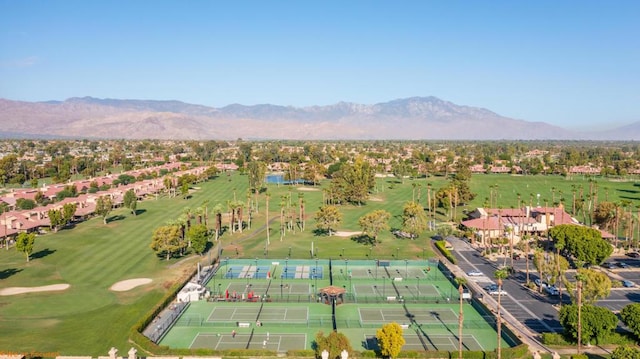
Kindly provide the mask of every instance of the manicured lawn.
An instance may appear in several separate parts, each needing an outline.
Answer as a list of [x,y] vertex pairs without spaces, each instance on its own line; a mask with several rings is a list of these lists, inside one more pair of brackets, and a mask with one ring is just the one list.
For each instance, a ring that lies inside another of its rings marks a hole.
[[[0,250],[0,288],[68,283],[72,286],[65,291],[34,293],[0,297],[0,348],[9,351],[59,352],[63,355],[105,355],[112,345],[123,351],[128,349],[127,334],[132,325],[158,301],[169,287],[184,273],[194,268],[197,257],[184,261],[180,258],[165,261],[156,257],[149,247],[152,230],[171,220],[175,220],[187,206],[194,210],[208,200],[209,209],[219,202],[226,208],[227,201],[238,200],[247,201],[248,177],[237,174],[223,175],[214,180],[198,184],[190,199],[161,197],[157,200],[149,200],[139,204],[140,215],[134,217],[125,210],[112,211],[112,220],[105,227],[100,219],[93,219],[66,230],[37,237],[33,261],[26,263],[23,255],[12,249],[8,251]],[[312,242],[318,258],[353,259],[420,259],[431,256],[428,233],[415,240],[397,239],[389,232],[380,234],[380,243],[373,247],[358,242],[348,237],[314,235],[315,222],[312,217],[322,201],[322,193],[319,187],[292,187],[269,185],[271,242],[266,252],[265,211],[265,195],[260,195],[260,212],[253,216],[251,227],[233,235],[226,231],[222,238],[224,247],[223,256],[247,258],[310,258]],[[573,183],[588,192],[589,181],[577,177],[571,181],[558,177],[491,175],[477,175],[472,178],[471,189],[478,194],[475,200],[458,210],[471,210],[483,204],[488,196],[490,185],[498,184],[499,206],[506,208],[517,205],[517,193],[521,194],[522,201],[528,202],[530,193],[539,194],[551,204],[551,188],[556,187],[556,202],[560,197],[557,191],[562,190],[566,206],[570,209]],[[435,191],[446,182],[443,177],[430,177],[403,183],[379,179],[377,189],[365,206],[346,205],[339,207],[344,216],[340,231],[359,231],[358,218],[369,211],[382,208],[392,213],[391,228],[400,228],[402,205],[412,199],[412,184],[420,183],[421,201],[426,207],[426,183],[431,183]],[[307,217],[305,231],[288,232],[281,241],[279,231],[280,203],[289,201],[284,197],[291,195],[292,211],[297,214],[298,194],[304,194]],[[639,199],[637,187],[634,182],[611,182],[599,180],[600,200]],[[119,281],[139,277],[153,278],[153,282],[126,292],[111,292],[108,287]],[[208,225],[212,226],[214,215],[210,212]]]

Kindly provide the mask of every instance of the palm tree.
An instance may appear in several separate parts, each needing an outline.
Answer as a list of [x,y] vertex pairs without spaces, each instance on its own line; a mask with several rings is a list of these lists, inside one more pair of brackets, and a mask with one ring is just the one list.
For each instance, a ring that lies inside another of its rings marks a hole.
[[269,192],[265,192],[265,210],[266,230],[266,245],[268,246],[270,243],[270,234],[269,213],[269,204],[270,194]]
[[506,269],[502,269],[495,271],[494,275],[497,281],[498,287],[497,313],[497,359],[501,359],[501,323],[502,325],[501,316],[501,304],[502,288],[503,280],[507,277],[508,273],[507,273]]
[[212,208],[212,212],[214,213],[215,217],[215,240],[218,241],[221,234],[222,226],[222,220],[223,206],[219,203]]
[[577,306],[578,311],[577,320],[578,320],[577,327],[577,350],[578,356],[581,352],[581,348],[582,328],[581,314],[582,304],[582,283],[586,278],[585,274],[579,273],[575,276],[577,283]]
[[526,274],[526,284],[528,285],[530,281],[529,271],[530,271],[529,261],[530,243],[530,239],[528,234],[526,234],[522,237],[525,242],[525,254]]
[[463,309],[463,287],[466,283],[466,279],[462,277],[457,277],[456,281],[458,285],[459,299],[459,318],[458,339],[459,343],[458,358],[461,359],[462,355],[463,336],[462,336],[464,316]]

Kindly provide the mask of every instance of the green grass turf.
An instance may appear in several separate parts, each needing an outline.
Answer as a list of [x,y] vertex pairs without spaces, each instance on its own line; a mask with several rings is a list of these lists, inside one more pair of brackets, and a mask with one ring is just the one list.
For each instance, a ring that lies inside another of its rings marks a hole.
[[[4,288],[16,286],[36,286],[69,282],[71,288],[61,292],[37,293],[0,297],[0,327],[5,329],[0,337],[0,348],[13,351],[58,352],[65,355],[104,355],[112,345],[122,349],[128,347],[127,333],[131,326],[161,298],[169,283],[178,275],[180,270],[168,267],[183,259],[161,260],[149,249],[151,233],[157,227],[177,218],[187,206],[195,209],[207,200],[210,206],[235,199],[247,201],[248,177],[233,173],[199,185],[189,200],[163,197],[139,203],[141,214],[135,218],[123,209],[111,213],[113,220],[105,227],[100,219],[93,219],[61,232],[37,237],[33,260],[26,264],[24,257],[13,249],[0,252],[0,286]],[[298,187],[269,185],[270,199],[271,240],[266,258],[309,258],[312,242],[319,258],[380,259],[420,259],[431,255],[427,233],[416,240],[398,240],[388,232],[380,234],[380,243],[372,248],[348,238],[315,236],[313,215],[322,202],[322,191],[303,191]],[[589,182],[585,178],[575,177],[570,180],[553,176],[474,175],[471,184],[472,191],[478,193],[475,200],[458,210],[470,210],[483,204],[489,195],[489,186],[498,184],[498,205],[506,208],[517,205],[517,193],[521,194],[522,201],[526,203],[530,193],[540,193],[543,204],[545,198],[552,205],[552,187],[556,187],[556,202],[562,190],[566,205],[570,209],[572,185],[581,186],[588,192]],[[420,202],[425,203],[427,183],[431,183],[435,191],[447,181],[441,177],[431,177],[424,179],[406,180],[404,184],[391,180],[379,180],[371,199],[363,206],[346,205],[339,207],[345,218],[338,229],[344,231],[359,231],[358,218],[369,211],[382,208],[392,213],[391,228],[400,228],[402,205],[412,199],[412,183],[421,183]],[[265,258],[265,199],[262,193],[259,200],[261,211],[254,215],[251,228],[235,234],[225,233],[222,239],[224,247],[223,257]],[[293,203],[297,202],[298,193],[303,193],[307,211],[306,231],[286,234],[282,241],[278,232],[281,197],[291,194]],[[598,179],[600,200],[639,199],[638,190],[634,182],[620,182]],[[107,290],[115,282],[136,277],[151,277],[154,283],[121,294]],[[210,213],[210,225],[214,218]]]

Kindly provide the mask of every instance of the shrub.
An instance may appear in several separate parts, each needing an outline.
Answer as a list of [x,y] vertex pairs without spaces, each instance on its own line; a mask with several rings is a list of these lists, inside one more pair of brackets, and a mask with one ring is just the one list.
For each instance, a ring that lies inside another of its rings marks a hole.
[[452,264],[456,264],[456,260],[449,250],[445,248],[446,242],[445,240],[437,240],[439,241],[435,241],[435,244],[438,249]]
[[563,335],[558,333],[550,333],[546,332],[548,333],[542,333],[541,340],[543,344],[548,345],[571,345],[574,343],[569,343]]

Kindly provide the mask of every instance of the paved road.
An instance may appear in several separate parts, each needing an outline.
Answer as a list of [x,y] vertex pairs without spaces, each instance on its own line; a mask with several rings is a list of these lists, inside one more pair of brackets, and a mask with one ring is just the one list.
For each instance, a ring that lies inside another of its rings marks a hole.
[[[530,290],[522,285],[526,282],[526,260],[522,259],[512,261],[516,273],[503,282],[503,287],[507,294],[502,296],[501,301],[502,307],[532,331],[537,333],[550,332],[559,332],[563,330],[558,320],[558,312],[555,306],[560,302],[560,297],[550,297],[545,294]],[[458,265],[465,273],[475,268],[485,275],[468,278],[483,287],[496,281],[493,275],[500,265],[505,264],[505,261],[501,259],[497,262],[492,262],[481,256],[479,252],[468,243],[460,239],[450,239],[449,241],[454,247],[454,252],[458,260]],[[631,303],[640,302],[640,285],[632,288],[613,288],[608,298],[598,301],[597,305],[606,307],[616,312]],[[640,284],[640,260],[623,257],[615,257],[607,261],[612,263],[623,262],[628,264],[629,268],[602,269],[611,279],[627,279]],[[539,276],[530,260],[529,265],[529,281],[534,281]],[[563,293],[563,304],[572,302],[567,294]],[[575,274],[575,270],[569,270],[566,274],[570,281]],[[511,259],[506,259],[506,265],[511,266]]]
[[[518,271],[522,266],[522,271],[503,281],[503,287],[507,294],[502,296],[501,301],[502,307],[532,331],[538,333],[563,331],[558,319],[558,312],[552,305],[558,302],[558,298],[551,298],[528,289],[522,285],[526,280],[524,272],[525,260],[514,261],[514,266]],[[479,252],[461,239],[450,240],[454,248],[458,262],[458,266],[465,272],[475,269],[480,270],[485,275],[477,277],[469,277],[469,281],[475,281],[483,287],[491,283],[495,283],[493,276],[499,265],[504,264],[490,261],[481,256]],[[530,270],[531,280],[536,277],[532,264]],[[506,261],[509,266],[510,261]]]

